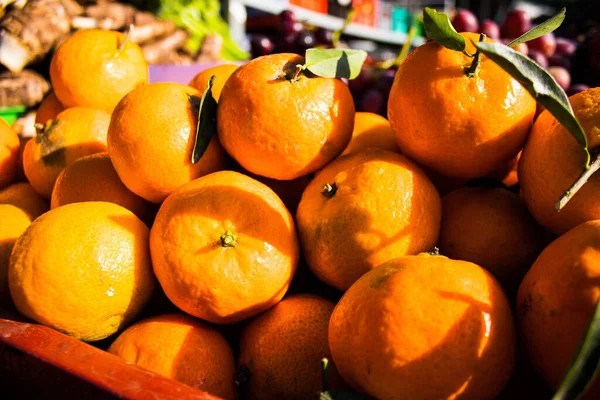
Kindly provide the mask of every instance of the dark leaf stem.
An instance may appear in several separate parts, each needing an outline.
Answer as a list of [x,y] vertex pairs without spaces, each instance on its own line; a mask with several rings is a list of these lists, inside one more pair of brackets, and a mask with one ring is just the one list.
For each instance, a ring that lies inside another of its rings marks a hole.
[[584,169],[584,170],[574,183],[563,194],[555,205],[555,211],[560,212],[573,197],[587,182],[600,168],[600,152],[597,148],[597,150],[592,152],[591,161],[588,167]]
[[[476,76],[477,72],[477,70],[481,61],[481,53],[479,49],[478,49],[475,54],[473,58],[473,60],[470,66],[466,69],[466,73],[468,77],[472,77]],[[485,41],[486,35],[482,33],[479,37],[479,41],[480,43]]]

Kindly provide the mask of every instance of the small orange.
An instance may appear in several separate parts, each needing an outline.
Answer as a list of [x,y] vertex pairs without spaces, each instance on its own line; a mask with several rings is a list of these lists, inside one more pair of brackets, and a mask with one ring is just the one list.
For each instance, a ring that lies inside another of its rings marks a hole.
[[112,343],[107,351],[125,360],[162,375],[176,380],[223,399],[237,399],[237,391],[235,385],[235,361],[232,349],[222,335],[210,325],[184,314],[174,313],[150,317],[136,323],[125,330]]
[[[522,153],[518,167],[518,172],[523,198],[531,212],[538,222],[557,235],[561,235],[584,221],[600,219],[600,173],[593,174],[587,182],[572,198],[560,212],[555,211],[555,205],[563,194],[583,171],[585,163],[585,155],[580,145],[568,131],[547,110],[542,112],[536,121]],[[600,87],[596,87],[578,93],[569,97],[570,104],[587,137],[590,152],[599,151],[600,147]]]
[[352,137],[350,142],[342,154],[343,155],[362,150],[370,147],[374,147],[397,152],[400,152],[395,140],[394,133],[388,120],[382,116],[371,112],[356,112]]
[[60,102],[57,98],[53,91],[46,96],[40,104],[36,112],[35,119],[35,123],[45,125],[49,121],[55,119],[59,113],[63,111],[65,108]]
[[205,69],[197,74],[188,84],[190,86],[196,89],[203,94],[208,86],[208,82],[211,76],[215,75],[215,79],[211,90],[214,98],[218,102],[223,87],[226,81],[229,77],[239,66],[235,64],[222,64]]
[[296,219],[304,257],[315,275],[324,282],[341,290],[346,290],[364,273],[382,263],[397,257],[431,250],[437,244],[441,217],[441,203],[439,194],[429,179],[421,169],[404,155],[376,148],[371,148],[363,151],[339,157],[320,171],[305,189],[297,211]]
[[470,262],[452,260],[442,256],[419,255],[401,257],[379,266],[362,276],[344,295],[334,310],[329,325],[329,345],[338,370],[346,382],[356,390],[378,399],[470,399],[477,400],[494,399],[507,383],[515,365],[517,342],[513,317],[509,302],[500,285],[486,270]]
[[0,117],[0,188],[4,187],[11,183],[15,178],[18,168],[18,163],[20,144],[19,137],[9,125]]
[[279,197],[267,186],[243,174],[232,171],[219,171],[194,180],[174,191],[162,204],[151,229],[150,246],[154,270],[163,290],[173,304],[187,313],[210,322],[224,324],[239,322],[268,309],[280,301],[285,295],[297,267],[299,256],[299,246],[293,218]]
[[151,202],[160,203],[172,192],[182,185],[203,175],[223,169],[227,159],[217,137],[211,138],[209,145],[199,161],[193,165],[191,158],[196,136],[198,117],[198,106],[202,94],[188,86],[175,83],[153,83],[139,86],[124,97],[113,112],[108,134],[108,151],[114,167],[125,186],[139,196]]
[[515,292],[522,279],[537,257],[548,243],[548,238],[544,231],[533,218],[518,195],[504,188],[494,187],[464,187],[442,197],[442,221],[438,245],[440,253],[452,259],[470,261],[490,271],[509,293]]
[[[397,143],[402,152],[425,168],[446,176],[468,179],[482,177],[501,167],[520,151],[532,126],[536,106],[536,102],[521,84],[495,63],[483,55],[475,76],[469,77],[465,69],[471,65],[473,59],[458,51],[451,50],[433,41],[429,41],[412,51],[398,68],[391,90],[388,103],[388,118],[395,133]],[[476,49],[470,41],[477,42],[480,35],[473,33],[461,33],[467,42],[466,50],[473,55]],[[489,42],[494,42],[489,38],[485,39]]]
[[304,59],[296,54],[280,53],[256,58],[236,69],[225,83],[217,108],[218,135],[226,151],[245,169],[258,175],[281,180],[291,180],[318,170],[342,153],[350,141],[354,122],[355,107],[349,88],[341,79],[309,77],[302,73],[297,74],[297,64],[304,64]]
[[10,304],[10,295],[8,281],[8,272],[10,256],[15,243],[18,238],[27,228],[31,222],[30,216],[23,210],[11,204],[0,204],[0,235],[0,306]]
[[49,207],[48,201],[40,197],[40,196],[28,182],[19,182],[18,183],[14,183],[0,190],[0,204],[10,204],[15,206],[26,212],[32,221],[42,214],[48,211]]
[[152,270],[148,245],[149,228],[130,211],[113,203],[103,202],[84,202],[70,204],[50,210],[36,219],[16,241],[9,263],[9,285],[12,299],[19,312],[35,321],[84,341],[95,341],[103,339],[121,330],[135,320],[152,295],[156,282]]
[[98,109],[111,113],[123,96],[142,83],[147,83],[149,76],[148,65],[144,57],[141,47],[137,44],[125,38],[125,34],[117,31],[97,29],[84,29],[76,32],[68,38],[57,48],[52,57],[50,65],[50,77],[54,92],[59,101],[66,107],[80,106]]
[[119,178],[111,162],[107,152],[101,152],[80,158],[63,170],[57,179],[51,197],[51,207],[55,208],[67,204],[86,201],[106,201],[120,205],[131,211],[144,221],[149,215],[149,205],[147,201],[136,195],[126,188]]
[[[517,312],[521,336],[523,344],[536,371],[553,390],[557,389],[570,365],[590,322],[600,295],[600,219],[580,224],[559,237],[544,250],[535,262],[523,280],[519,289],[517,299]],[[583,398],[591,400],[600,398],[600,381],[596,380]]]
[[[248,399],[307,399],[315,397],[323,389],[321,380],[322,370],[320,363],[323,358],[331,359],[328,342],[328,329],[330,317],[336,304],[319,296],[311,294],[298,294],[286,297],[280,303],[253,319],[245,325],[241,334],[238,364],[241,370],[249,373],[247,389]],[[330,362],[327,372],[330,390],[344,390],[346,386],[337,371],[334,364]]]
[[50,199],[55,182],[62,170],[79,158],[90,154],[107,151],[107,133],[110,120],[110,115],[103,111],[80,107],[72,107],[61,112],[56,119],[47,124],[45,129],[27,142],[23,155],[23,163],[25,175],[32,186],[43,198]]

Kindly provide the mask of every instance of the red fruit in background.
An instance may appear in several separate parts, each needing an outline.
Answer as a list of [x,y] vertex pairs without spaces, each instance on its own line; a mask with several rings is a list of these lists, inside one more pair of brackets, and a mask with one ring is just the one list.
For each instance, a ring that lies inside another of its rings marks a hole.
[[550,57],[555,54],[556,48],[556,41],[553,33],[549,33],[547,34],[532,40],[527,43],[530,49],[534,49],[542,52],[546,57]]
[[308,49],[316,46],[316,41],[315,37],[313,33],[309,31],[303,31],[298,34],[295,41],[296,49],[296,53],[302,54]]
[[376,89],[368,89],[363,95],[360,101],[359,107],[361,111],[375,113],[383,116],[384,109],[385,103],[386,105],[386,100],[381,92]]
[[283,10],[279,15],[279,19],[280,23],[278,27],[279,31],[284,34],[297,33],[301,32],[304,28],[302,23],[296,19],[295,14],[290,10]]
[[541,67],[546,68],[550,65],[549,64],[547,57],[540,51],[535,49],[530,48],[527,55],[530,58],[541,66]]
[[253,58],[254,58],[272,53],[275,47],[274,43],[267,37],[263,35],[254,35],[251,39],[250,43],[251,45],[251,53]]
[[322,45],[331,45],[332,43],[332,35],[333,35],[332,31],[328,30],[324,28],[319,28],[314,31],[315,38],[317,42],[318,43]]
[[388,69],[381,72],[377,80],[376,85],[377,89],[387,98],[388,97],[395,78],[396,71],[393,69]]
[[493,21],[486,19],[481,23],[480,28],[480,33],[482,33],[491,38],[497,41],[498,40],[500,39],[500,29],[497,24]]
[[531,29],[531,19],[529,15],[523,10],[516,9],[510,11],[506,16],[504,22],[501,27],[501,36],[507,38],[516,38],[520,36],[524,33]]
[[358,76],[353,80],[349,80],[348,85],[353,95],[361,92],[371,85],[374,78],[374,69],[371,67],[363,67],[360,72]]
[[558,37],[556,39],[556,54],[560,54],[569,57],[573,56],[577,48],[577,42],[566,38]]
[[566,94],[569,96],[571,96],[582,91],[587,90],[590,88],[588,85],[582,84],[575,84],[571,86],[566,90]]
[[477,19],[474,14],[470,11],[465,9],[459,9],[456,13],[451,22],[453,26],[457,32],[470,32],[479,33],[479,24]]
[[571,68],[571,61],[569,57],[556,53],[548,59],[548,62],[550,66],[560,66],[568,70],[572,69]]
[[549,66],[548,71],[555,79],[560,86],[565,90],[569,88],[571,81],[571,77],[569,71],[563,67],[557,66]]

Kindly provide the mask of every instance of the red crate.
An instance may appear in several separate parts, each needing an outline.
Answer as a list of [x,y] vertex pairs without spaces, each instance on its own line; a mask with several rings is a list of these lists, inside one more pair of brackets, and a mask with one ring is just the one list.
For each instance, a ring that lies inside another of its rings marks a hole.
[[328,10],[328,4],[327,0],[290,0],[290,4],[307,9],[313,11],[325,14],[327,14]]
[[0,309],[0,381],[4,398],[42,398],[129,399],[178,399],[219,400],[219,398],[169,378],[160,375],[126,361],[105,351],[47,327],[27,321],[11,311]]

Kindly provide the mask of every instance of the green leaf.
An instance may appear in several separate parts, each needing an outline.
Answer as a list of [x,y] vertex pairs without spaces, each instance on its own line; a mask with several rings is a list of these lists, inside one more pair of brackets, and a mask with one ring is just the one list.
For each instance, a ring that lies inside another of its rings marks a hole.
[[557,29],[561,25],[565,18],[566,8],[563,7],[559,13],[533,28],[525,33],[519,37],[508,43],[507,46],[512,46],[521,43],[527,42],[542,36],[551,32]]
[[201,159],[211,140],[217,133],[216,115],[217,113],[217,103],[212,94],[212,86],[216,76],[214,75],[209,78],[207,89],[204,92],[199,105],[198,120],[194,146],[193,148],[191,161],[194,165]]
[[587,138],[581,126],[575,116],[566,94],[553,77],[543,68],[528,57],[503,44],[495,42],[474,42],[475,47],[522,84],[524,88],[564,126],[582,146],[586,155],[586,169],[589,165],[590,159]]
[[425,7],[423,14],[423,21],[425,32],[428,38],[449,49],[457,51],[465,52],[466,44],[465,38],[458,33],[451,24],[448,16],[443,13],[439,13],[434,9],[427,7]]
[[323,49],[311,48],[306,51],[305,62],[303,69],[307,69],[315,75],[328,78],[342,78],[353,79],[357,77],[367,56],[367,52],[363,50],[341,49]]
[[371,398],[362,394],[354,392],[327,391],[323,392],[320,392],[319,396],[319,400],[370,400]]
[[579,398],[585,393],[594,379],[600,367],[600,302],[598,302],[594,313],[588,326],[587,332],[584,338],[581,342],[576,356],[556,393],[551,400],[571,400]]

